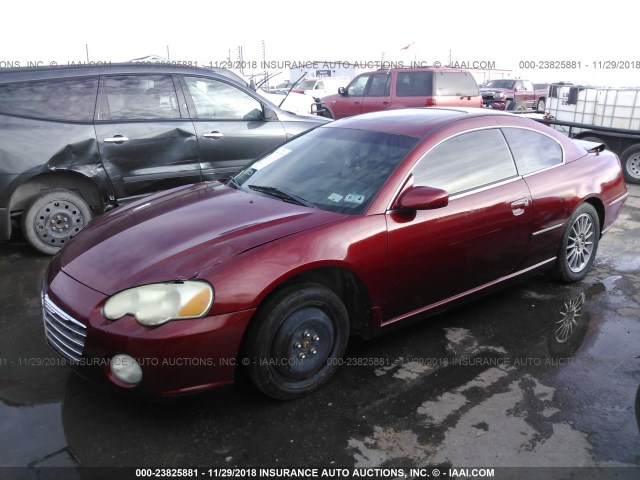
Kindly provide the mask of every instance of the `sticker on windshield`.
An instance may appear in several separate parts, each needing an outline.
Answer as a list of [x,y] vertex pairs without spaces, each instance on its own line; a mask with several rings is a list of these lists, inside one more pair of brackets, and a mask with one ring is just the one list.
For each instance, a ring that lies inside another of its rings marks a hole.
[[357,194],[348,194],[345,198],[345,202],[358,204],[362,204],[363,203],[365,199],[365,195]]
[[332,193],[328,198],[330,200],[337,203],[341,201],[344,197],[336,193]]
[[280,147],[269,155],[253,164],[251,167],[255,171],[259,170],[269,165],[275,161],[291,152],[291,149],[283,147]]

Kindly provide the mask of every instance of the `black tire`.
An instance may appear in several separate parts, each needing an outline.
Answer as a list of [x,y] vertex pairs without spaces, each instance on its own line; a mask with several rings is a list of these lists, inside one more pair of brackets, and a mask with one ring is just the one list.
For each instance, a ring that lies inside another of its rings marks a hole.
[[558,250],[556,262],[551,272],[554,278],[565,283],[571,283],[583,280],[586,276],[596,256],[600,235],[600,223],[598,215],[594,207],[587,203],[582,203],[572,214],[567,224],[561,243]]
[[623,151],[620,157],[625,180],[627,183],[634,184],[640,184],[640,143],[629,147]]
[[515,110],[516,104],[512,99],[507,99],[505,102],[505,111],[511,111]]
[[23,234],[29,243],[40,252],[50,255],[54,255],[92,219],[91,211],[86,201],[78,194],[69,190],[56,188],[44,191],[38,196],[33,199],[23,213],[22,218],[22,228]]
[[333,115],[329,109],[325,107],[321,111],[320,109],[319,115],[326,118],[333,120],[334,119]]
[[539,99],[536,106],[536,110],[539,111],[544,111],[546,106],[545,99]]
[[323,286],[311,283],[291,285],[276,293],[261,306],[247,333],[246,346],[246,356],[249,361],[247,369],[252,382],[265,394],[276,399],[288,400],[302,397],[319,389],[333,376],[345,351],[349,335],[349,320],[347,311],[342,301],[334,292]]

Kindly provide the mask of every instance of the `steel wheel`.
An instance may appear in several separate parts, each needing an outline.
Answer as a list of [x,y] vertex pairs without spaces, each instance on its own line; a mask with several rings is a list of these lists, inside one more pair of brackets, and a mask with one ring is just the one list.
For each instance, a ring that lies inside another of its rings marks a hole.
[[640,145],[633,145],[624,151],[621,156],[621,163],[622,163],[625,180],[629,183],[640,184]]
[[339,360],[345,351],[349,333],[349,321],[347,312],[341,299],[331,290],[321,285],[307,283],[290,286],[281,290],[268,299],[259,309],[247,332],[246,349],[248,360],[243,361],[253,382],[263,393],[278,399],[294,399],[308,394],[318,389],[328,381],[338,368]]
[[22,225],[24,235],[32,246],[43,253],[53,255],[76,235],[91,219],[91,212],[86,202],[79,194],[63,189],[52,189],[43,193],[33,201],[23,214]]
[[594,220],[590,215],[585,213],[579,216],[572,225],[567,246],[567,253],[566,255],[568,268],[575,273],[581,272],[589,262],[593,253],[594,247]]
[[545,107],[546,107],[545,100],[543,99],[539,99],[537,103],[537,110],[540,111],[544,111]]

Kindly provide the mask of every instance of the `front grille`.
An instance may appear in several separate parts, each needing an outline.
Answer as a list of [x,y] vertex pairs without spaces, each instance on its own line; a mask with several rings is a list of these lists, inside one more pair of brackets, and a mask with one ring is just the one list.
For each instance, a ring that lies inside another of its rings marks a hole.
[[77,362],[81,359],[86,337],[86,326],[73,318],[57,307],[49,298],[45,293],[42,298],[44,326],[47,340],[56,351],[65,358],[72,362]]

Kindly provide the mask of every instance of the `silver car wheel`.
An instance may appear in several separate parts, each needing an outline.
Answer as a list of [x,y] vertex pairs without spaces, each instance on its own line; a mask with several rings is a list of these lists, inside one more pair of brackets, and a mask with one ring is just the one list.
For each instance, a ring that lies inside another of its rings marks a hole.
[[594,226],[593,219],[588,213],[584,213],[577,217],[571,228],[566,248],[567,252],[567,265],[570,270],[575,273],[581,272],[589,262],[593,253],[594,245]]

